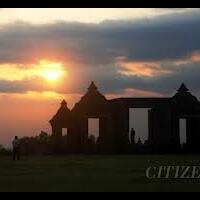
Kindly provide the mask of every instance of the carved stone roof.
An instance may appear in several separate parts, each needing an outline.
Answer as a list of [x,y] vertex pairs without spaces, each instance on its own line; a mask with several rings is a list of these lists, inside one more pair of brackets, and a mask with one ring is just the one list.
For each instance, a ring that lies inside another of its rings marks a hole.
[[50,121],[50,123],[56,122],[57,121],[61,121],[68,120],[70,118],[71,112],[67,106],[67,103],[64,99],[61,103],[61,105],[59,109],[56,114]]
[[89,87],[87,92],[81,99],[79,103],[80,104],[98,104],[105,103],[107,101],[104,95],[103,95],[99,92],[97,87],[94,82],[92,82]]
[[190,91],[189,90],[183,82],[182,84],[178,90],[178,92],[183,93]]
[[91,91],[96,91],[98,89],[94,82],[92,80],[92,82],[89,87],[88,90]]
[[175,103],[176,103],[178,107],[192,107],[198,105],[199,105],[199,103],[198,99],[189,92],[189,90],[184,83],[183,83],[177,91],[178,92],[174,95],[173,99]]

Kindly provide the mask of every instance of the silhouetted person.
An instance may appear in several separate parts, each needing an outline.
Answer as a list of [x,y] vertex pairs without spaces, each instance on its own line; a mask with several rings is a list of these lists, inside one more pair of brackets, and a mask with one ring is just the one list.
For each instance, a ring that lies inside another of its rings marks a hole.
[[139,137],[137,144],[138,145],[140,146],[143,145],[143,144],[140,138]]
[[131,144],[135,144],[135,137],[136,133],[133,127],[131,130]]
[[13,149],[13,160],[17,160],[15,159],[20,160],[20,139],[19,141],[18,136],[15,136],[15,137],[12,143]]
[[88,153],[95,153],[96,151],[96,139],[94,135],[90,135],[88,139]]

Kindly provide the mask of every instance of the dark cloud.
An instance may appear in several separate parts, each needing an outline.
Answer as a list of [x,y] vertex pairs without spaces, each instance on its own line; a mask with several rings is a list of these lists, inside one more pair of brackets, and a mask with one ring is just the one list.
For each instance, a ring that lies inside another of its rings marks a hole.
[[79,61],[89,64],[103,64],[112,63],[114,58],[118,56],[125,56],[133,60],[152,60],[175,59],[188,56],[191,52],[200,48],[200,13],[192,11],[192,13],[172,14],[168,16],[164,16],[147,20],[130,21],[106,21],[98,25],[94,24],[70,23],[59,22],[55,24],[47,25],[32,25],[24,23],[17,23],[0,29],[0,39],[1,43],[0,52],[0,61],[13,60],[23,60],[32,56],[33,52],[44,50],[54,51],[61,50],[64,52],[73,54]]
[[[127,88],[135,88],[143,90],[149,90],[169,94],[184,81],[197,91],[199,79],[198,75],[200,72],[199,63],[189,62],[186,67],[182,65],[175,65],[174,61],[185,59],[189,59],[193,53],[200,50],[200,15],[198,11],[192,11],[190,12],[178,13],[154,18],[135,21],[128,20],[126,21],[106,21],[99,24],[68,23],[58,22],[54,24],[42,25],[34,25],[23,23],[17,23],[10,25],[4,26],[0,28],[0,63],[12,62],[17,63],[33,59],[33,57],[44,57],[50,54],[62,59],[66,59],[71,58],[78,67],[73,69],[73,77],[80,75],[80,80],[72,80],[73,84],[64,88],[56,89],[60,92],[80,92],[82,88],[92,80],[96,80],[100,87],[104,88],[104,92],[112,93],[119,92]],[[160,62],[163,69],[170,69],[174,72],[169,75],[165,75],[153,77],[123,76],[118,73],[118,69],[115,62],[117,57],[123,57],[128,61],[133,62]],[[45,90],[45,87],[37,86],[31,80],[18,82],[0,81],[0,92],[4,91],[17,92],[31,90]]]
[[[25,93],[28,91],[35,91],[39,92],[46,91],[53,91],[66,94],[83,94],[86,90],[89,85],[91,80],[95,80],[95,81],[99,88],[103,93],[110,94],[118,94],[123,93],[124,90],[128,88],[132,88],[144,91],[150,91],[159,93],[166,96],[170,96],[174,94],[179,87],[182,82],[185,82],[186,84],[193,93],[200,96],[200,90],[199,85],[200,77],[199,79],[200,70],[199,63],[192,63],[186,67],[182,65],[179,66],[181,70],[179,70],[169,75],[154,77],[125,76],[118,74],[116,68],[110,66],[106,66],[102,68],[93,68],[87,67],[79,71],[79,74],[74,74],[71,78],[71,80],[64,80],[59,86],[55,87],[48,86],[48,85],[44,80],[39,78],[27,79],[20,81],[6,81],[4,80],[0,81],[0,92],[9,93]],[[173,65],[173,63],[170,64]]]
[[[127,77],[121,76],[115,77],[111,80],[108,79],[101,82],[99,78],[100,86],[103,88],[107,88],[103,90],[108,93],[118,93],[127,88],[132,88],[147,91],[153,91],[161,94],[165,96],[171,96],[177,91],[180,86],[181,82],[185,82],[188,87],[191,91],[192,92],[198,96],[200,96],[200,90],[199,85],[200,77],[199,79],[200,69],[200,63],[193,63],[188,66],[185,69],[184,66],[180,65],[180,70],[177,71],[169,75],[160,76],[156,77],[143,77],[131,76]],[[171,65],[173,65],[172,62]]]

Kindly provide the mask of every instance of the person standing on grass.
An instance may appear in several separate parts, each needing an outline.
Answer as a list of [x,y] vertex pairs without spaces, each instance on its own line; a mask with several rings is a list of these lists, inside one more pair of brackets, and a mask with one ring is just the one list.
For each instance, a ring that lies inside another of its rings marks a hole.
[[18,136],[15,136],[15,137],[12,143],[13,149],[13,160],[17,160],[15,159],[20,160],[20,139],[19,141]]

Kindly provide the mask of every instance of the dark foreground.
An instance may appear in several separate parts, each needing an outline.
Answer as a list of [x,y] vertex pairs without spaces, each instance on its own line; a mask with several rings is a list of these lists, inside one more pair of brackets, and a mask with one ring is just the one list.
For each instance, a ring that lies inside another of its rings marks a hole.
[[162,179],[150,180],[146,178],[145,171],[149,166],[172,165],[200,165],[200,156],[141,156],[74,156],[54,157],[48,156],[23,158],[23,160],[18,162],[13,162],[7,157],[0,157],[0,191],[12,191],[10,192],[19,191],[40,191],[44,192],[48,191],[52,192],[59,191],[85,192],[90,191],[99,192],[107,191],[111,192],[114,191],[118,192],[125,191],[140,191],[144,192],[159,191],[159,192],[166,191],[200,191],[200,181],[188,179],[171,180]]

